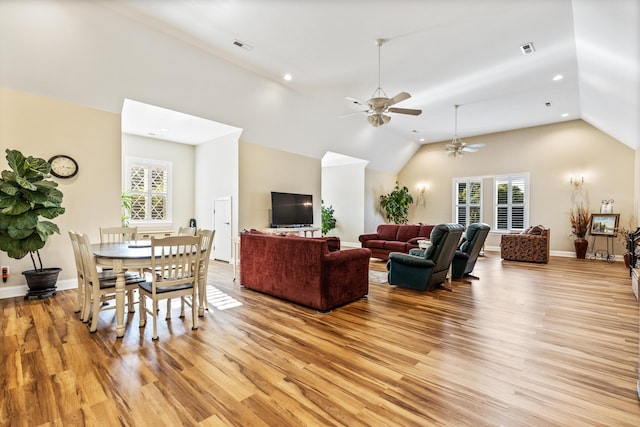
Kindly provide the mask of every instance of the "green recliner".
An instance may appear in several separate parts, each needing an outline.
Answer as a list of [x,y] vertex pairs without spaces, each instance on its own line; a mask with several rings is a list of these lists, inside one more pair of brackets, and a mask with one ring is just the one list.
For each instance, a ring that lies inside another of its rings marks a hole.
[[387,265],[389,284],[420,290],[429,290],[445,281],[455,253],[461,239],[464,227],[458,224],[438,224],[432,231],[430,239],[431,245],[427,250],[412,249],[409,254],[394,252],[390,253]]
[[468,227],[461,243],[455,253],[452,263],[452,279],[458,279],[464,276],[470,276],[472,272],[490,229],[489,225],[482,223],[473,223]]

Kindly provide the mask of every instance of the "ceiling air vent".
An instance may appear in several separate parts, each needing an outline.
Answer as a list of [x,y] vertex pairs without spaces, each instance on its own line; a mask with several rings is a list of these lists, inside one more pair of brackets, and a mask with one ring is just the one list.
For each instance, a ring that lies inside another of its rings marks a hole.
[[243,42],[236,39],[235,39],[233,43],[234,45],[242,48],[248,51],[252,51],[254,49],[253,46],[251,46]]
[[533,53],[535,50],[535,49],[532,42],[528,42],[520,46],[521,50],[524,55],[528,55]]

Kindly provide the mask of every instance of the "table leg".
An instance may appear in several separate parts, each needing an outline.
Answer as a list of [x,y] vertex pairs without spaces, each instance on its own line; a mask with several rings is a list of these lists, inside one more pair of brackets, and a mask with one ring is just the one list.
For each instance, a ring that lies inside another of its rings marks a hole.
[[123,265],[122,261],[116,259],[113,266],[117,279],[116,278],[115,293],[116,315],[116,337],[123,337],[125,329],[124,325],[125,293],[125,282]]

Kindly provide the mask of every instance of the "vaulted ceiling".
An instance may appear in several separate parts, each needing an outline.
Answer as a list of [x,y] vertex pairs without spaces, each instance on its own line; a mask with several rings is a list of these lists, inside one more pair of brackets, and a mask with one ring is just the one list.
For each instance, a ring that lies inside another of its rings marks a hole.
[[[246,139],[319,158],[327,149],[367,160],[377,169],[397,171],[421,144],[451,139],[454,131],[454,105],[459,104],[458,136],[465,137],[569,120],[582,119],[636,150],[640,143],[640,5],[636,0],[341,0],[247,0],[243,1],[203,0],[182,1],[104,0],[98,5],[74,5],[72,14],[53,8],[50,1],[1,2],[0,16],[5,16],[0,47],[16,56],[3,55],[0,65],[0,85],[61,97],[113,111],[117,102],[106,98],[117,95],[120,103],[126,97],[220,121],[245,129]],[[84,15],[90,22],[68,24],[65,31],[94,32],[97,41],[90,57],[78,58],[79,68],[110,67],[117,71],[99,81],[105,90],[88,101],[76,90],[97,83],[91,72],[79,73],[72,86],[53,83],[65,80],[65,67],[47,67],[47,80],[19,69],[22,65],[42,64],[31,50],[48,48],[45,43],[28,42],[24,18],[35,32],[46,30],[53,20],[75,20]],[[208,109],[200,101],[174,94],[169,105],[171,76],[183,80],[209,67],[197,56],[203,53],[239,71],[225,71],[224,89],[217,88],[216,106]],[[423,110],[420,116],[393,115],[390,123],[374,130],[367,122],[365,113],[349,114],[362,108],[346,100],[346,96],[367,100],[377,87],[379,76],[381,89],[390,97],[404,90],[413,96],[396,106]],[[126,80],[138,72],[150,73],[135,68],[141,52],[156,63],[157,76],[149,75],[145,82],[128,86]],[[271,85],[281,86],[287,95],[274,100]],[[276,137],[282,126],[291,122],[291,136]],[[525,56],[520,46],[531,43],[535,51]],[[375,39],[385,39],[379,59]],[[257,76],[268,84],[259,86],[247,75]],[[302,121],[307,132],[319,135],[306,137],[303,129],[294,129]],[[175,44],[183,45],[184,54],[176,55]],[[246,110],[246,123],[237,115]],[[290,82],[283,79],[284,73],[292,74]],[[127,54],[114,52],[121,37],[119,49]],[[104,56],[116,62],[106,65]]]

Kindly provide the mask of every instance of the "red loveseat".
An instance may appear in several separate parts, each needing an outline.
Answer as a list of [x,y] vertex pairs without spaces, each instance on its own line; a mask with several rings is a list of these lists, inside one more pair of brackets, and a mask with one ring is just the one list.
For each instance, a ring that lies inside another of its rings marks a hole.
[[[368,295],[368,274],[371,251],[367,249],[336,250],[330,251],[328,239],[318,238],[307,238],[295,236],[282,236],[248,232],[241,234],[240,253],[240,284],[245,287],[325,312]],[[332,246],[335,242],[335,237],[331,242]]]
[[377,227],[377,233],[364,234],[359,236],[362,247],[370,249],[372,253],[372,257],[387,260],[390,252],[399,252],[408,253],[410,249],[419,248],[417,241],[422,240],[429,239],[434,225],[425,225],[421,224],[415,225],[382,224]]

